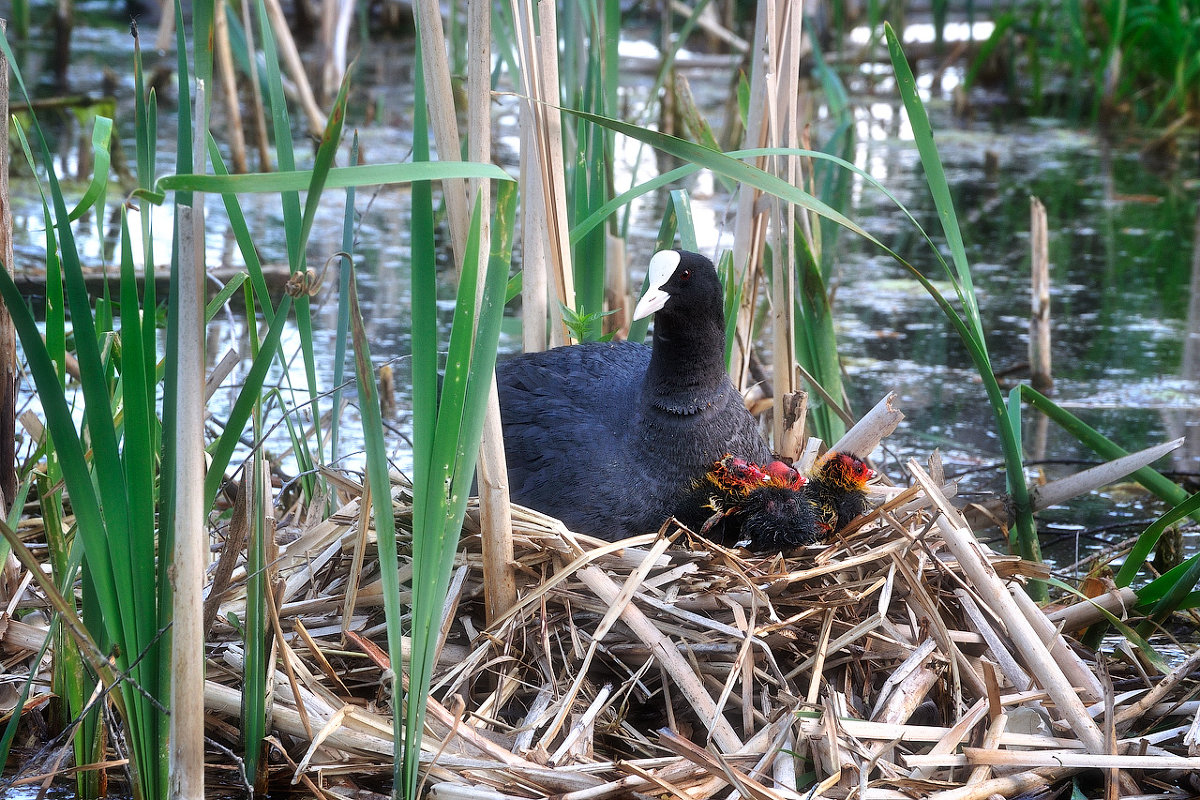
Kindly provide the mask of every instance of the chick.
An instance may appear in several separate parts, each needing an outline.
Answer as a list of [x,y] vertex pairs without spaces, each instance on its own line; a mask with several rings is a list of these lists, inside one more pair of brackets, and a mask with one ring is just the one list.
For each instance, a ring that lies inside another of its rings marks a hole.
[[857,456],[842,452],[830,452],[820,460],[802,490],[806,504],[811,508],[817,530],[816,538],[822,538],[839,531],[867,510],[866,484],[876,473]]
[[680,505],[675,515],[685,524],[708,538],[728,546],[742,546],[757,552],[787,550],[827,538],[867,510],[866,483],[876,474],[862,460],[848,453],[831,452],[818,462],[811,477],[806,478],[786,463],[776,460],[763,465],[729,454],[713,464]]
[[806,479],[784,462],[776,460],[763,465],[727,453],[709,469],[680,505],[675,516],[705,537],[729,546],[742,545],[756,551],[787,549],[812,540],[815,522],[799,491]]

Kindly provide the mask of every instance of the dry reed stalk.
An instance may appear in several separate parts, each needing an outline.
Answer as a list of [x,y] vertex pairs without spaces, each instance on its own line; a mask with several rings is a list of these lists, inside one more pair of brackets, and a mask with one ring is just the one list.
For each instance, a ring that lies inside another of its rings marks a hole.
[[347,584],[343,592],[342,625],[342,634],[345,635],[353,618],[353,610],[357,607],[363,565],[366,551],[372,500],[370,495],[371,489],[369,483],[364,483],[362,501],[358,508],[359,514],[357,529],[358,535],[354,536],[350,567],[347,574]]
[[242,552],[252,526],[249,514],[249,504],[248,499],[252,490],[250,482],[250,470],[244,470],[232,511],[224,543],[214,572],[209,582],[207,596],[204,601],[202,619],[202,635],[206,639],[216,619],[221,598],[229,587],[236,563]]
[[[777,5],[773,0],[767,0],[768,33],[766,38],[768,53],[764,74],[767,103],[767,138],[772,147],[799,147],[801,122],[797,112],[797,98],[799,94],[799,45],[803,3],[784,2]],[[796,291],[794,266],[798,258],[794,234],[796,211],[795,206],[772,196],[770,202],[774,209],[773,250],[778,255],[771,285],[772,356],[776,396],[790,394],[797,390],[794,316]],[[804,185],[797,156],[773,156],[767,159],[768,169],[774,174],[784,176],[793,187]],[[782,415],[776,413],[773,417],[773,441],[782,442],[785,432]],[[811,227],[806,214],[800,213],[802,233],[811,248],[813,243]]]
[[966,590],[958,589],[955,593],[972,625],[986,643],[995,657],[999,667],[1010,684],[1020,688],[1032,687],[1032,680],[1011,655],[1008,651],[1000,635],[993,627],[983,612]]
[[[440,5],[434,0],[417,0],[412,7],[422,43],[422,58],[427,97],[426,106],[436,142],[438,158],[443,161],[460,161],[460,138],[456,115],[456,108],[445,44],[447,40],[444,32]],[[466,183],[461,179],[442,181],[442,191],[446,207],[456,268],[460,270],[463,262],[470,219]]]
[[511,0],[522,92],[521,121],[522,138],[521,157],[522,197],[523,259],[533,283],[523,295],[532,302],[525,310],[526,345],[529,352],[544,349],[544,334],[528,329],[541,327],[547,313],[551,321],[549,342],[552,347],[565,343],[567,334],[557,305],[546,304],[547,273],[552,271],[556,282],[556,297],[561,304],[574,308],[574,290],[567,222],[561,122],[558,109],[557,58],[557,26],[553,8],[539,2],[536,18],[531,0]]
[[[205,466],[204,456],[203,401],[205,343],[204,334],[205,230],[203,193],[195,193],[191,206],[178,205],[179,232],[178,305],[174,310],[178,321],[178,363],[176,367],[175,449],[174,550],[172,561],[172,620],[168,781],[172,796],[187,800],[204,800],[203,682],[204,668],[203,592],[207,562],[207,533],[203,493]],[[194,90],[195,136],[193,140],[193,168],[198,175],[206,173],[207,111],[207,86],[199,79]]]
[[1096,675],[1087,667],[1061,634],[1047,618],[1045,614],[1020,586],[1010,586],[1010,594],[1016,602],[1025,618],[1038,634],[1071,684],[1079,689],[1081,699],[1085,702],[1096,702],[1107,694]]
[[1200,667],[1200,649],[1198,649],[1159,681],[1137,702],[1120,710],[1116,715],[1116,723],[1119,728],[1123,728],[1160,702],[1182,681],[1191,677],[1193,672]]
[[[7,309],[0,303],[0,507],[6,518],[16,493],[17,479],[16,409],[20,374],[17,365],[17,337],[11,317]],[[9,138],[6,134],[0,142],[0,260],[10,276],[14,275],[13,256],[13,226],[9,190],[9,169],[10,163]],[[6,57],[0,52],[0,119],[9,120],[9,66]],[[7,21],[0,18],[0,32],[7,33]],[[6,562],[13,562],[10,554]]]
[[898,396],[894,391],[889,393],[855,423],[830,449],[836,451],[849,452],[865,458],[875,450],[884,439],[892,433],[904,418],[904,413],[894,406]]
[[777,413],[782,419],[783,431],[782,436],[775,439],[775,448],[779,455],[794,462],[799,460],[806,437],[806,427],[808,403],[808,392],[797,391],[781,395],[777,408]]
[[[482,541],[483,573],[488,621],[494,620],[516,604],[517,597],[511,512],[497,388],[493,375],[483,425],[478,464],[478,480],[483,536]],[[484,3],[468,4],[467,96],[468,128],[468,159],[480,163],[491,161],[491,6]],[[479,211],[480,239],[477,302],[481,304],[490,256],[492,208],[490,181],[475,179],[468,184],[468,198]]]
[[[259,157],[259,170],[265,172],[272,170],[271,149],[261,88],[258,73],[257,58],[249,58],[248,63],[248,74],[253,112],[254,128]],[[244,33],[247,39],[247,50],[253,54],[256,50],[254,42],[254,30],[251,19],[251,3],[243,2],[241,6],[241,19]]]
[[172,38],[175,28],[174,0],[160,0],[160,19],[156,34],[155,49],[160,52],[169,52],[173,45]]
[[[756,301],[762,252],[764,248],[767,217],[758,206],[759,191],[743,185],[739,190],[735,220],[733,255],[733,268],[742,281],[741,296],[731,348],[730,371],[735,386],[744,390],[749,382],[749,363],[752,346],[754,305]],[[768,22],[771,18],[768,2],[757,3],[754,41],[751,53],[752,64],[749,109],[757,111],[748,115],[743,147],[752,148],[764,146],[767,134],[765,116],[767,88],[764,72],[769,61],[770,45],[767,39]],[[756,166],[763,167],[763,158],[754,161]]]
[[1032,674],[1054,699],[1059,714],[1082,740],[1090,753],[1098,754],[1104,751],[1103,737],[1089,716],[1075,689],[1061,671],[1041,639],[1028,623],[1010,594],[984,556],[983,547],[973,536],[958,513],[944,499],[915,460],[910,460],[908,467],[910,472],[934,500],[940,512],[937,522],[948,546],[985,601],[1005,623],[1008,634],[1028,665]]
[[[1037,511],[1057,505],[1117,481],[1173,451],[1185,443],[1186,438],[1179,438],[1172,441],[1153,446],[1031,489],[1030,496],[1033,509]],[[1014,518],[1009,497],[1006,495],[984,504],[973,504],[963,511],[969,526],[985,527],[996,524],[1011,525]]]
[[321,12],[320,40],[324,54],[322,76],[322,95],[327,100],[332,99],[336,94],[345,74],[347,62],[347,45],[355,7],[355,0],[323,0]]
[[267,15],[276,38],[279,53],[287,70],[291,75],[294,99],[298,102],[307,118],[310,134],[320,137],[326,125],[326,117],[317,104],[301,58],[288,24],[278,0],[264,0]]
[[[696,679],[695,673],[670,642],[645,615],[632,605],[624,605],[621,614],[623,620],[643,643],[647,645],[658,658],[708,729],[713,741],[725,750],[732,751],[741,747],[742,743],[708,693]],[[589,567],[578,573],[582,581],[610,608],[616,606],[620,594],[615,583],[606,575],[595,567]]]
[[[967,749],[984,741],[1015,765],[1088,752],[1088,740],[1072,729],[1024,733],[1002,728],[999,718],[1040,717],[1043,706],[1065,707],[1050,691],[1019,691],[995,665],[1004,649],[1029,673],[1033,663],[1016,640],[1045,638],[1014,599],[1011,613],[996,614],[1006,575],[1021,574],[1020,564],[981,550],[966,558],[955,555],[928,505],[945,506],[932,476],[896,498],[897,506],[827,544],[766,558],[692,539],[686,548],[651,535],[615,544],[572,534],[555,520],[517,507],[513,535],[521,601],[489,625],[483,595],[481,542],[476,511],[469,514],[443,622],[442,655],[435,669],[423,764],[430,780],[472,792],[525,798],[552,795],[584,800],[643,794],[661,797],[795,797],[793,772],[815,771],[806,792],[886,798],[951,790],[954,797],[987,797],[1061,779],[1071,771],[1026,770],[1015,776],[986,777],[991,759]],[[365,782],[368,774],[386,774],[392,746],[389,708],[377,707],[390,666],[375,639],[382,637],[373,532],[360,533],[361,498],[353,498],[328,521],[311,521],[273,562],[283,580],[278,617],[280,663],[274,670],[273,732],[298,757],[291,771],[300,779],[332,776]],[[1198,656],[1153,685],[1118,663],[1123,682],[1144,688],[1108,696],[1113,711],[1090,707],[1119,737],[1111,751],[1147,760],[1087,762],[1108,765],[1191,765],[1185,742],[1200,703],[1186,700]],[[236,683],[242,657],[236,634],[219,615],[210,638],[210,679]],[[209,682],[210,736],[228,738],[239,713],[238,692]],[[361,537],[368,549],[345,646],[340,618],[353,564],[354,541]],[[403,487],[394,493],[403,549],[412,518],[409,496]],[[971,570],[983,567],[995,575],[982,583]],[[1050,657],[1035,676],[1060,669]],[[700,750],[710,724],[715,730],[706,752]],[[1156,770],[1156,780],[1180,780],[1167,771]],[[234,595],[221,610],[238,606]]]
[[1049,394],[1053,389],[1051,365],[1050,287],[1049,266],[1048,225],[1045,207],[1037,197],[1030,197],[1031,223],[1031,305],[1030,334],[1028,346],[1032,387],[1045,394]]
[[[536,38],[536,51],[530,55],[539,65],[534,77],[541,79],[533,98],[535,102],[535,119],[539,120],[537,135],[540,173],[543,179],[542,189],[545,202],[549,251],[558,287],[558,301],[568,307],[575,308],[574,276],[569,231],[562,121],[559,110],[558,37],[556,5],[548,0],[537,0],[538,34]],[[564,325],[564,342],[570,336]]]
[[232,172],[240,174],[249,172],[237,84],[225,6],[225,0],[217,0],[214,11],[214,48],[217,71],[221,86],[228,122],[227,128],[232,166]]
[[1137,602],[1136,591],[1130,587],[1111,590],[1103,595],[1082,600],[1066,607],[1049,611],[1046,616],[1049,622],[1064,633],[1072,633],[1083,629],[1106,618],[1104,612],[1110,613],[1122,620],[1126,619]]
[[[549,309],[548,264],[549,255],[547,251],[548,233],[542,175],[538,160],[531,155],[537,150],[535,126],[531,101],[521,102],[520,111],[521,143],[520,176],[522,195],[520,204],[522,253],[522,311],[523,351],[527,353],[544,351],[548,345],[548,319],[557,319]],[[562,333],[560,324],[550,324],[549,333],[555,344],[561,344]]]

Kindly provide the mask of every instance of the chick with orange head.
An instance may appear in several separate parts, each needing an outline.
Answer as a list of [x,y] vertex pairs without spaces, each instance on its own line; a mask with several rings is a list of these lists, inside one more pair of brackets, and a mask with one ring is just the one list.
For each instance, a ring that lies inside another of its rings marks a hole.
[[706,537],[727,545],[741,545],[758,552],[786,550],[822,539],[839,530],[867,509],[865,485],[875,473],[860,459],[848,453],[830,453],[819,462],[811,477],[806,478],[785,462],[777,460],[761,465],[730,454],[715,462],[680,506],[676,516]]
[[875,476],[875,472],[862,460],[853,454],[842,452],[829,452],[818,462],[802,490],[806,502],[812,510],[815,523],[818,527],[817,538],[822,538],[839,531],[868,509],[866,489],[867,482]]

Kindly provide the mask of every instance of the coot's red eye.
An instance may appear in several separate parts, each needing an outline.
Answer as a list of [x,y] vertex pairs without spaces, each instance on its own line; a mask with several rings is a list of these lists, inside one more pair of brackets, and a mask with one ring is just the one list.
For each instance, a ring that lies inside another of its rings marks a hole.
[[685,281],[689,279],[691,274],[690,270],[686,269],[680,273],[681,280]]

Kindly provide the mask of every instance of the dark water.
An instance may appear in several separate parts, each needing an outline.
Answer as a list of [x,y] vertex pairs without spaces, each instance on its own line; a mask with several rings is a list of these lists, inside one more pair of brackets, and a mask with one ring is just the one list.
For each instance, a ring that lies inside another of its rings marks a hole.
[[[955,197],[996,370],[1014,367],[1013,380],[1024,379],[1029,309],[1029,196],[1038,196],[1049,211],[1056,399],[1130,451],[1186,434],[1190,442],[1161,468],[1192,476],[1200,474],[1198,357],[1184,345],[1200,328],[1200,310],[1191,308],[1197,180],[1196,142],[1186,142],[1177,160],[1156,163],[1138,153],[1150,135],[1124,134],[1112,141],[1053,120],[1006,120],[1006,109],[977,105],[969,121],[952,115],[947,98],[955,77],[949,72],[934,92],[925,82],[939,147]],[[934,303],[902,269],[868,243],[844,232],[837,239],[836,307],[839,341],[854,409],[861,413],[891,389],[908,417],[879,457],[897,479],[903,459],[941,448],[951,473],[966,473],[965,491],[1001,491],[1000,449],[984,394],[963,347]],[[392,456],[397,467],[408,468],[407,355],[411,349],[408,322],[408,192],[403,186],[361,191],[356,204],[358,273],[373,358],[395,364],[400,392]],[[880,68],[868,66],[845,75],[854,100],[856,142],[850,159],[884,184],[937,239],[935,214],[906,121]],[[348,132],[369,108],[380,113],[358,129],[366,159],[376,162],[406,159],[411,142],[404,126],[410,104],[411,43],[385,40],[365,55]],[[1044,533],[1065,543],[1055,556],[1060,565],[1073,562],[1075,549],[1097,545],[1088,532],[1115,525],[1115,538],[1135,533],[1163,509],[1134,491],[1086,499],[1042,514]],[[131,70],[124,24],[77,28],[72,76],[77,92],[110,88],[118,98],[118,125],[132,154]],[[851,184],[846,214],[937,280],[942,278],[926,244],[887,198],[857,179]],[[1059,477],[1096,458],[1052,426],[1039,434],[1037,414],[1025,413],[1031,477]],[[721,189],[703,174],[690,181],[702,248],[711,255],[732,243],[732,222]],[[287,264],[278,201],[265,197],[243,199],[264,263]],[[18,267],[40,262],[42,218],[31,185],[17,177]],[[331,268],[313,305],[323,388],[331,386],[337,278]],[[684,70],[714,129],[720,129],[731,72],[710,62]],[[309,265],[318,270],[339,248],[344,196],[330,191],[317,218],[308,252]],[[629,239],[630,264],[643,263],[652,246],[664,199],[653,196],[635,204]],[[241,263],[224,225],[219,201],[209,198],[209,266]],[[232,314],[219,316],[209,335],[214,360],[231,347],[245,353],[244,326]],[[508,97],[497,102],[497,156],[512,161],[516,104]],[[622,96],[632,118],[648,99],[652,75],[635,67],[628,70]],[[651,177],[654,161],[630,148],[618,153],[617,184],[623,189],[636,161],[639,179]],[[171,171],[173,139],[169,86],[160,111],[160,171]],[[347,409],[342,464],[357,467],[356,408]],[[59,130],[62,172],[74,172],[71,143],[79,128]],[[101,263],[104,251],[94,227],[80,234],[85,257]],[[155,223],[161,257],[169,253],[169,215],[165,209]],[[502,347],[519,348],[518,322],[510,319]],[[454,297],[446,281],[441,310],[448,321]],[[27,51],[27,68],[35,71],[41,54]],[[289,373],[297,388],[304,384],[299,364]],[[217,406],[234,398],[232,389],[218,392]],[[96,65],[113,70],[107,80]]]

